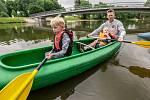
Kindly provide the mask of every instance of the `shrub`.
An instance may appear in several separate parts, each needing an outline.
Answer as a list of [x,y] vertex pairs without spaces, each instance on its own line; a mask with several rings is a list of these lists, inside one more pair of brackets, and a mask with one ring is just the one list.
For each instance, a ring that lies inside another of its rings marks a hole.
[[9,15],[8,14],[4,12],[0,12],[0,17],[9,17]]

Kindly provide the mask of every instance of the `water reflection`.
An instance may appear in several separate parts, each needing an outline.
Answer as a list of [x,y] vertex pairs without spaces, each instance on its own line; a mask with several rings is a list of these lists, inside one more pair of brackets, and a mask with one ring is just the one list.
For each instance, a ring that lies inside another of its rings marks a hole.
[[[98,65],[93,68],[85,72],[84,72],[81,74],[72,78],[62,82],[58,84],[56,84],[52,86],[48,86],[44,88],[40,89],[37,91],[32,91],[29,95],[28,99],[26,100],[36,100],[37,98],[37,94],[38,96],[38,100],[65,100],[76,91],[74,90],[77,85],[88,78],[89,77],[100,69],[100,67],[99,67],[100,65]],[[101,66],[102,66],[106,64],[106,63],[102,65]]]
[[150,54],[150,49],[148,49],[148,53]]
[[35,40],[40,39],[45,39],[49,37],[49,36],[48,32],[44,32],[41,30],[34,29],[33,27],[21,27],[23,28],[19,28],[15,29],[17,28],[5,29],[1,29],[0,32],[1,37],[2,36],[0,40],[0,42],[4,42],[4,41],[8,43],[9,43],[10,39],[11,40],[19,39],[17,40],[22,39],[25,41]]
[[[119,58],[118,60],[114,60],[112,63],[116,66],[118,66],[128,69],[129,71],[130,72],[135,75],[137,75],[142,78],[146,77],[150,78],[150,69],[148,69],[143,67],[137,66],[126,66],[119,64]],[[149,68],[150,68],[150,67],[149,66]]]
[[6,27],[7,23],[6,25],[4,24],[5,27],[0,27],[0,49],[1,53],[3,53],[15,50],[20,50],[28,48],[34,46],[32,45],[37,46],[35,45],[39,46],[36,44],[44,43],[44,40],[46,44],[47,40],[52,40],[53,36],[52,31],[50,30],[44,30],[39,28],[35,28],[32,24],[32,26],[25,26],[25,25],[23,26],[22,24],[19,26],[13,24],[8,26],[9,27]]
[[130,72],[136,75],[137,75],[142,78],[146,77],[150,78],[150,69],[147,69],[143,67],[135,66],[129,66],[128,69]]

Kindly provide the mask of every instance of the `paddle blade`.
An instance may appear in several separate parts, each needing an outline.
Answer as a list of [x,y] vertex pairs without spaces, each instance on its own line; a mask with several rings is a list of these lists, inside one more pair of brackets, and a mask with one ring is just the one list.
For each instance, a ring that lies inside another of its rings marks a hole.
[[150,41],[139,41],[135,42],[132,42],[132,44],[135,44],[141,46],[141,47],[150,48]]
[[5,100],[26,100],[27,97],[30,91],[32,86],[33,80],[35,76],[38,71],[39,70],[33,70],[35,71],[23,74],[20,75],[13,80],[0,91],[0,99]]
[[20,100],[26,100],[28,95],[29,95],[33,82],[33,79],[29,84],[28,86],[27,84],[27,86],[22,93],[17,99]]

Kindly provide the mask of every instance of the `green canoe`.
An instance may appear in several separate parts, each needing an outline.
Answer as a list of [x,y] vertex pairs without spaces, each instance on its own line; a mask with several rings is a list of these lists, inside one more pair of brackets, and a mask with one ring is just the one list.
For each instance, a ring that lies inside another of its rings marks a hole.
[[[92,39],[88,38],[90,39],[85,39],[77,41],[74,41],[74,43],[73,52],[71,56],[53,60],[50,60],[46,62],[38,73],[34,80],[32,90],[35,90],[44,87],[48,85],[51,85],[59,82],[74,76],[85,71],[102,62],[106,60],[111,58],[118,50],[120,48],[121,44],[120,42],[112,42],[107,45],[103,47],[85,52],[80,52],[79,46],[80,48],[79,42],[85,43],[89,43],[94,40]],[[0,57],[0,89],[1,89],[13,79],[17,76],[26,72],[32,72],[44,58],[46,52],[53,48],[52,47],[52,46],[43,47],[34,49],[19,51],[7,54],[1,54]]]

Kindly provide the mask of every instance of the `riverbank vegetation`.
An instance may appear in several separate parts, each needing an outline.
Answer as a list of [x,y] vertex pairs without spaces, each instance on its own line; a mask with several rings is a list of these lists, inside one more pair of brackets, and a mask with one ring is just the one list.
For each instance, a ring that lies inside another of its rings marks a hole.
[[[150,16],[150,14],[135,13],[133,12],[117,12],[116,15],[117,18],[120,19],[128,20],[129,19],[142,19],[142,20],[146,18],[149,18]],[[84,7],[89,8],[109,8],[114,7],[114,6],[110,4],[106,4],[101,2],[98,3],[100,4],[96,4],[92,6],[92,5],[89,1],[81,0],[80,5],[79,4],[80,7],[75,7],[77,8],[77,9],[81,7],[83,7],[84,9]],[[83,14],[79,17],[82,19],[106,19],[106,12],[102,13],[98,13],[92,14]]]
[[64,9],[58,2],[57,0],[0,0],[0,17],[13,17],[11,16],[16,17],[27,17],[31,14],[38,13],[38,12],[42,12],[51,10],[60,9]]
[[21,23],[25,22],[25,17],[27,17],[31,14],[47,11],[51,10],[60,9],[64,9],[58,2],[57,0],[0,0],[0,24],[3,23]]
[[24,23],[25,22],[25,18],[23,17],[17,17],[13,18],[9,17],[1,17],[0,20],[0,24],[7,23]]

